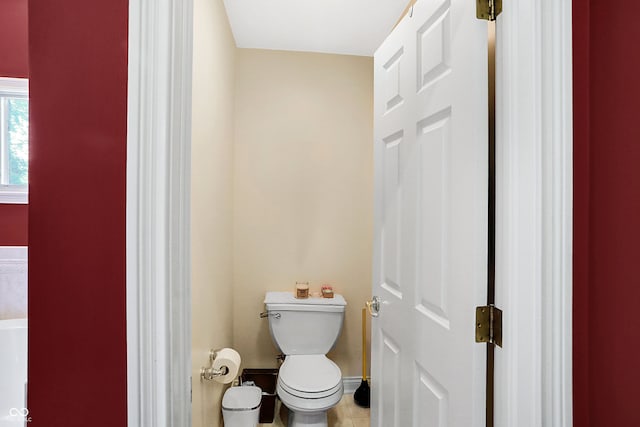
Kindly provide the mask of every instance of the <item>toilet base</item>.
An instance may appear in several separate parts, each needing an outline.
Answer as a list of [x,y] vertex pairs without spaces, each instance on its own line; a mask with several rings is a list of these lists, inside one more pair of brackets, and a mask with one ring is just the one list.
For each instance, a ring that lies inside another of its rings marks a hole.
[[288,427],[328,427],[327,415],[327,411],[317,412],[296,412],[290,409],[289,410],[289,416]]

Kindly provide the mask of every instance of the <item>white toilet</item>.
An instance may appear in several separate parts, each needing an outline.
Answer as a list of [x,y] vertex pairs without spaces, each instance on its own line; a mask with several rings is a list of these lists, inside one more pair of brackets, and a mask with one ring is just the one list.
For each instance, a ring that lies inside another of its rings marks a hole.
[[270,331],[274,341],[286,357],[279,371],[277,386],[277,394],[284,405],[289,408],[289,427],[327,427],[327,410],[334,406],[342,399],[343,387],[341,371],[335,363],[326,357],[326,353],[334,346],[341,332],[346,304],[345,298],[335,293],[334,298],[318,298],[296,299],[290,292],[267,292],[264,302],[269,320]]
[[261,403],[262,393],[260,387],[250,386],[242,386],[238,387],[230,387],[224,394],[222,404],[222,408],[224,423],[224,427],[254,427],[258,426],[259,414]]

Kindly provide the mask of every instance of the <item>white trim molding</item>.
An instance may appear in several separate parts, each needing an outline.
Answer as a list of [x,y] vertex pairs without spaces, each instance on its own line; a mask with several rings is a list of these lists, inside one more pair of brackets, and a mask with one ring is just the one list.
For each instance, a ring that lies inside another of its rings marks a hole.
[[190,373],[191,357],[190,274],[190,161],[192,46],[192,0],[129,0],[129,66],[128,89],[127,184],[127,302],[128,426],[191,427]]
[[[355,391],[360,385],[362,381],[362,377],[358,376],[351,376],[347,377],[343,377],[343,380],[344,394],[353,394]],[[369,383],[371,383],[371,378],[368,378]]]
[[29,84],[29,80],[25,78],[20,78],[0,77],[0,92],[4,95],[11,95],[28,96]]
[[25,186],[4,185],[0,185],[0,204],[28,204],[28,194],[27,187]]
[[536,2],[525,0],[509,0],[497,21],[497,155],[496,162],[497,184],[496,303],[504,312],[503,339],[504,347],[496,350],[495,425],[501,427],[568,427],[572,425],[572,336],[571,332],[572,288],[572,104],[571,0],[543,0]]

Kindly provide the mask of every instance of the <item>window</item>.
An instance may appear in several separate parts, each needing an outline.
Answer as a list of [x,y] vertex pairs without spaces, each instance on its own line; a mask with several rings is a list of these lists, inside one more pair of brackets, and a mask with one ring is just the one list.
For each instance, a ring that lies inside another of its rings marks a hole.
[[0,203],[27,203],[28,181],[28,128],[29,118],[28,79],[0,78]]

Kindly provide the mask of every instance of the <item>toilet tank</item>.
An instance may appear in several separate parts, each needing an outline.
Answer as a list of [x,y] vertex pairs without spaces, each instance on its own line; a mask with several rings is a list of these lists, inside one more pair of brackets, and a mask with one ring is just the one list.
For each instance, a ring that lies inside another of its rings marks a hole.
[[268,314],[270,332],[275,343],[285,355],[310,354],[327,354],[335,344],[341,332],[346,304],[345,298],[338,294],[334,294],[334,298],[316,298],[296,299],[291,292],[267,292],[264,301]]

